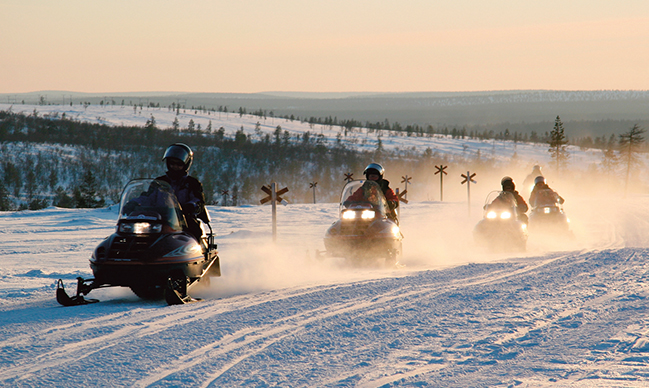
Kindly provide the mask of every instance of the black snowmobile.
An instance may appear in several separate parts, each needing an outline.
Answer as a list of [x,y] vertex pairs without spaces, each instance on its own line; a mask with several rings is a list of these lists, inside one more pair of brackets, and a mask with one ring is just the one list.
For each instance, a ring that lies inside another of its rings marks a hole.
[[570,233],[570,222],[563,209],[562,205],[559,201],[559,197],[550,189],[542,189],[536,194],[534,203],[530,203],[532,207],[529,218],[529,228],[531,233],[538,232],[555,234],[563,236]]
[[386,199],[381,189],[377,183],[367,180],[354,180],[347,183],[342,190],[340,206],[340,219],[334,223],[326,232],[324,242],[327,256],[344,257],[357,263],[374,258],[385,258],[386,264],[391,265],[396,264],[402,255],[402,244],[403,236],[398,225],[398,213],[394,209],[392,214]]
[[514,250],[521,251],[525,251],[528,237],[527,226],[524,222],[518,219],[517,207],[516,200],[511,193],[504,191],[494,191],[487,196],[484,207],[484,215],[482,220],[478,223],[474,229],[474,239],[478,245],[487,247],[492,251],[509,251]]
[[94,251],[90,259],[90,266],[93,272],[94,279],[77,278],[77,286],[76,295],[71,297],[65,292],[61,278],[57,283],[57,301],[64,306],[71,306],[96,302],[99,300],[83,298],[91,291],[98,288],[118,286],[128,287],[138,296],[145,299],[165,299],[168,304],[182,304],[198,300],[189,296],[188,289],[193,285],[202,280],[208,281],[210,276],[220,276],[220,263],[207,211],[199,217],[210,227],[210,233],[199,241],[194,237],[186,232],[186,221],[172,188],[167,182],[151,179],[135,179],[126,185],[121,196],[119,216],[115,233],[106,238]]

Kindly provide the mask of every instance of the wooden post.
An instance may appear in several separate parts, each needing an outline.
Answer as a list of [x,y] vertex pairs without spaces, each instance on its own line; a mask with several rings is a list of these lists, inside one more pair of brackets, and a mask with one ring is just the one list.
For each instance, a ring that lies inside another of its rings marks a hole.
[[273,242],[276,242],[277,236],[277,210],[276,205],[277,201],[276,184],[277,183],[273,182],[271,184],[271,195],[272,217],[272,236]]
[[440,165],[439,166],[435,166],[437,170],[434,174],[440,174],[440,201],[444,202],[443,201],[443,176],[448,174],[444,170],[449,166]]
[[460,175],[465,179],[460,183],[462,184],[466,183],[467,185],[468,205],[468,214],[470,217],[471,213],[470,190],[470,188],[471,183],[478,183],[472,179],[475,177],[476,173],[471,174],[468,170],[466,175],[462,174]]

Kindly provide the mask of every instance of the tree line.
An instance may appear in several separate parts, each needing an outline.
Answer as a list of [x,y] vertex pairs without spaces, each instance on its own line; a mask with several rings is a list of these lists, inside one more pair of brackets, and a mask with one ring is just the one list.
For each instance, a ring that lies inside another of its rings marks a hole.
[[[311,199],[308,183],[317,181],[319,201],[336,201],[342,184],[343,172],[361,171],[370,160],[388,164],[393,170],[406,170],[425,175],[437,164],[471,164],[482,170],[494,169],[496,163],[485,154],[445,156],[429,148],[423,151],[409,150],[385,151],[380,140],[373,151],[357,151],[346,147],[340,139],[329,143],[322,134],[307,133],[292,135],[278,125],[272,133],[262,132],[258,122],[252,134],[246,134],[242,126],[233,136],[226,136],[224,129],[189,125],[187,129],[175,125],[165,129],[159,128],[153,116],[142,126],[112,126],[76,121],[64,116],[46,117],[34,112],[30,116],[0,110],[0,151],[2,155],[0,187],[0,210],[37,209],[52,205],[63,207],[96,207],[118,202],[122,187],[131,179],[141,177],[155,177],[164,173],[161,157],[167,145],[177,142],[189,143],[195,151],[196,158],[191,173],[203,182],[208,204],[231,205],[257,203],[261,185],[275,181],[290,188],[296,202],[307,202]],[[637,124],[617,139],[610,140],[602,154],[601,168],[611,173],[622,165],[626,167],[627,182],[632,170],[640,164],[639,154],[645,150],[644,131]],[[548,149],[557,169],[565,169],[569,163],[568,142],[561,120],[557,115],[554,128],[548,132]]]

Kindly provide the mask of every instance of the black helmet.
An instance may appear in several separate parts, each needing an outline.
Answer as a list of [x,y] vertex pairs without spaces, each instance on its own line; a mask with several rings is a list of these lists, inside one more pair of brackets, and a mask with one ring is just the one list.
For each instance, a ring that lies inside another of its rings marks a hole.
[[536,185],[541,183],[546,184],[546,179],[542,176],[537,176],[534,181],[535,186]]
[[168,158],[174,158],[179,160],[184,163],[184,171],[188,171],[193,161],[193,152],[190,147],[183,143],[176,143],[169,146],[166,150],[162,159],[163,161],[167,162],[167,168],[168,166]]
[[513,178],[512,178],[508,176],[504,176],[501,181],[501,185],[503,190],[508,190],[506,189],[514,190],[515,188],[515,184]]
[[385,171],[383,167],[380,164],[376,163],[370,163],[365,169],[363,174],[367,177],[367,175],[374,173],[379,175],[379,179],[383,179],[383,178]]

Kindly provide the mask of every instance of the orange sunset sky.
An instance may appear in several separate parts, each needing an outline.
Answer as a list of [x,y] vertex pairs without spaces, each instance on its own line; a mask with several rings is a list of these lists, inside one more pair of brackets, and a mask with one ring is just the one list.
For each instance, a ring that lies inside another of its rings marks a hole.
[[543,1],[477,0],[432,1],[428,0],[333,0],[323,1],[301,0],[176,1],[166,0],[0,0],[0,94],[50,90],[89,92],[173,91],[182,92],[252,92],[277,91],[342,92],[470,91],[528,89],[583,90],[619,89],[649,90],[649,0],[547,0]]

